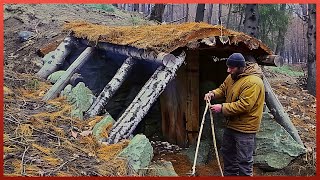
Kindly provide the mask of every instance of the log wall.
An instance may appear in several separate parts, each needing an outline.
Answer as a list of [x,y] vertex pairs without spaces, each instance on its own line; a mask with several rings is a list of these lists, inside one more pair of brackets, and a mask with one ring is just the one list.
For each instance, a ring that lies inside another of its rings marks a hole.
[[186,61],[185,59],[186,64],[182,65],[178,71],[175,79],[170,82],[160,97],[161,110],[162,116],[162,133],[165,138],[171,143],[175,143],[182,147],[185,147],[191,144],[195,144],[198,135],[199,127],[199,59],[199,51],[187,51]]

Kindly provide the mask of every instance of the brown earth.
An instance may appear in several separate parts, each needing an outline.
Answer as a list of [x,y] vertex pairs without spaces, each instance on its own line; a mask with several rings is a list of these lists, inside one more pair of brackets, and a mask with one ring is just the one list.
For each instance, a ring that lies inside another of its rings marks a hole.
[[[41,58],[35,53],[47,43],[63,38],[67,32],[62,33],[62,25],[65,21],[80,20],[85,20],[95,23],[114,25],[135,25],[139,23],[151,23],[137,18],[140,14],[110,13],[90,9],[81,5],[5,5],[4,24],[4,174],[10,176],[110,176],[125,175],[131,170],[126,168],[125,161],[110,157],[127,145],[125,141],[106,150],[97,144],[92,136],[80,135],[80,132],[91,128],[101,117],[91,119],[85,123],[78,120],[70,118],[70,108],[63,98],[48,102],[44,102],[40,99],[50,87],[49,83],[37,79],[34,75],[42,65]],[[293,176],[315,175],[316,128],[316,100],[314,96],[310,95],[299,85],[299,79],[280,74],[275,74],[265,68],[266,74],[273,88],[293,122],[296,126],[303,141],[308,150],[307,154],[294,160],[290,165],[282,170],[274,172],[264,172],[255,167],[254,172],[255,176],[265,175],[270,176],[276,175]],[[192,164],[185,155],[175,154],[155,155],[154,160],[162,158],[171,161],[177,173],[181,176],[187,176],[191,170]],[[211,161],[208,165],[196,167],[198,176],[220,176],[216,161]],[[23,30],[32,31],[34,36],[26,42],[19,42],[18,33]]]

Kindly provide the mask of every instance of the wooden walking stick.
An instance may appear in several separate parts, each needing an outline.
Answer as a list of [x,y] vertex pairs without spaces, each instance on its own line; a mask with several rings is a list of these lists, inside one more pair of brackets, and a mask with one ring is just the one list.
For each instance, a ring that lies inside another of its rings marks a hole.
[[199,147],[200,143],[201,136],[202,132],[205,119],[205,116],[207,112],[209,104],[207,102],[205,109],[202,119],[202,120],[199,133],[197,143],[195,155],[194,159],[194,163],[193,164],[191,176],[195,176],[195,172],[197,157]]
[[[195,176],[196,163],[197,159],[198,152],[201,138],[201,134],[202,134],[203,127],[205,120],[205,116],[210,105],[210,101],[206,100],[206,105],[204,113],[202,117],[202,119],[199,133],[197,143],[195,155],[194,159],[194,163],[193,164],[191,176]],[[213,141],[215,152],[216,157],[218,164],[220,172],[222,177],[224,176],[223,173],[220,162],[218,154],[218,150],[217,150],[215,134],[214,129],[213,116],[211,111],[210,110],[211,127],[212,131]]]
[[[210,111],[211,127],[212,131],[213,141],[215,152],[216,157],[218,164],[220,172],[222,177],[224,176],[223,173],[220,162],[218,154],[218,152],[216,144],[216,140],[214,126],[212,111]],[[207,107],[208,105],[211,106],[210,100],[209,102],[207,99]]]

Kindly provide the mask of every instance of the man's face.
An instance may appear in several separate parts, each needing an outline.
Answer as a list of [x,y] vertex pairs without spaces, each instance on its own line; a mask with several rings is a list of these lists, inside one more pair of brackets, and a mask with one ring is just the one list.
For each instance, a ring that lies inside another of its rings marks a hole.
[[226,66],[228,67],[227,70],[228,73],[231,74],[232,79],[235,80],[239,77],[238,76],[241,72],[239,67]]

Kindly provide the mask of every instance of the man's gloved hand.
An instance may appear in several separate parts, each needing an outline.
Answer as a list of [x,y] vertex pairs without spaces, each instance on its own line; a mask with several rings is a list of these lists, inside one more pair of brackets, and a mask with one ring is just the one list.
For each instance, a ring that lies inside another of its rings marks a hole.
[[206,101],[206,100],[210,101],[212,97],[213,99],[214,97],[214,93],[211,92],[213,91],[209,91],[209,92],[205,94],[204,100]]
[[215,105],[211,105],[210,108],[213,112],[218,113],[222,112],[222,104],[213,104]]

